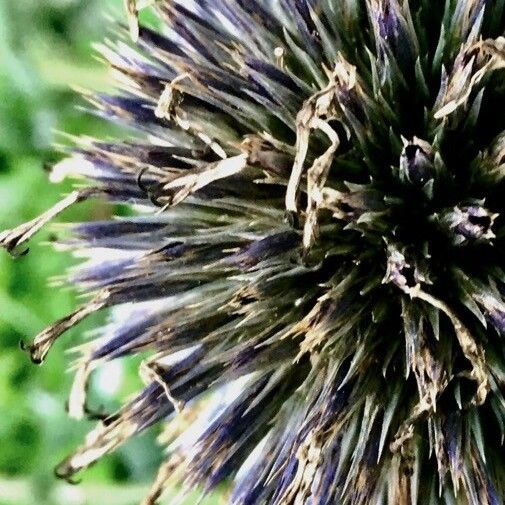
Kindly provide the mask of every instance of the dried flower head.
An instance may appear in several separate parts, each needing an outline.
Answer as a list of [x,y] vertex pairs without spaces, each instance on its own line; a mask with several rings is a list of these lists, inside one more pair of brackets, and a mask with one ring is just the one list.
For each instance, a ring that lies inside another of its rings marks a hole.
[[[504,269],[505,89],[505,2],[476,0],[163,0],[152,2],[125,1],[130,28],[121,29],[117,41],[99,47],[121,85],[120,95],[87,94],[97,114],[133,129],[129,140],[108,142],[81,137],[67,159],[54,166],[53,179],[71,176],[86,182],[44,215],[1,236],[0,243],[14,253],[47,222],[69,206],[88,198],[100,198],[133,206],[136,217],[72,225],[72,237],[61,243],[90,259],[70,274],[70,282],[90,296],[88,302],[38,335],[28,349],[34,362],[42,362],[56,338],[94,312],[110,309],[111,321],[99,338],[83,347],[69,403],[69,414],[80,419],[90,410],[85,397],[90,376],[102,363],[147,353],[140,372],[146,388],[115,414],[104,417],[82,445],[58,467],[58,475],[68,479],[155,423],[167,420],[168,456],[145,503],[154,504],[170,481],[181,484],[183,493],[198,486],[206,493],[225,480],[234,480],[230,504],[376,504],[497,504],[505,502],[505,458],[502,445],[505,433],[505,273]],[[164,27],[160,33],[139,25],[137,12],[152,3]]]

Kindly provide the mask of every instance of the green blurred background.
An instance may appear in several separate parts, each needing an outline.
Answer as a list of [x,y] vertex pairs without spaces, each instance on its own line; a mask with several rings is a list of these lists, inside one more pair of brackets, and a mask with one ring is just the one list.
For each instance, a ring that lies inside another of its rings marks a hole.
[[[65,351],[82,340],[86,329],[103,323],[99,318],[81,326],[63,337],[42,367],[35,367],[19,349],[19,340],[28,341],[43,328],[72,309],[76,303],[75,296],[70,289],[49,288],[48,280],[72,264],[72,258],[53,251],[45,242],[49,236],[47,231],[41,233],[32,241],[30,254],[15,260],[0,250],[0,505],[128,505],[138,503],[156,472],[162,453],[155,440],[158,433],[154,431],[134,441],[85,473],[81,485],[72,487],[53,478],[53,466],[78,445],[92,423],[77,423],[67,418],[64,407],[72,375],[65,372],[71,359]],[[71,85],[102,90],[109,86],[106,69],[95,57],[91,44],[111,34],[108,14],[118,19],[123,17],[122,0],[0,0],[0,230],[12,227],[35,216],[56,202],[71,186],[49,184],[44,167],[59,159],[52,146],[62,140],[57,131],[104,137],[110,133],[110,126],[77,110],[82,100],[70,89]],[[140,386],[135,363],[121,363],[103,371],[95,380],[95,402],[110,408]],[[109,211],[95,202],[67,211],[63,220],[92,219]],[[212,505],[219,501],[215,496],[204,503]],[[196,503],[196,497],[189,497],[187,504]]]

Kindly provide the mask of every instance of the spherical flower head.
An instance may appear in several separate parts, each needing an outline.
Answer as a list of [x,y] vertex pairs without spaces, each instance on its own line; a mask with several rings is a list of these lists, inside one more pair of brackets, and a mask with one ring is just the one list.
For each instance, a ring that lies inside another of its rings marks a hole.
[[[27,349],[36,363],[41,363],[57,338],[94,312],[107,310],[111,318],[100,337],[83,347],[67,409],[78,419],[93,411],[85,396],[92,373],[105,363],[142,354],[140,375],[146,386],[117,412],[103,417],[83,445],[57,467],[58,476],[69,479],[150,426],[166,421],[167,456],[145,504],[155,504],[166,486],[179,483],[182,493],[198,488],[205,494],[224,481],[231,485],[230,505],[346,504],[496,504],[505,502],[505,358],[503,340],[505,329],[504,214],[505,106],[505,3],[480,0],[254,0],[163,0],[148,2],[126,0],[128,27],[118,29],[117,41],[98,46],[120,84],[118,95],[85,94],[95,113],[133,132],[124,140],[104,141],[82,137],[52,173],[54,181],[71,175],[81,181],[76,190],[42,216],[0,236],[0,243],[13,253],[24,252],[23,244],[66,207],[94,197],[131,206],[134,217],[74,224],[59,244],[89,259],[68,277],[90,300],[39,334]],[[163,26],[157,32],[138,23],[139,11],[153,7]]]

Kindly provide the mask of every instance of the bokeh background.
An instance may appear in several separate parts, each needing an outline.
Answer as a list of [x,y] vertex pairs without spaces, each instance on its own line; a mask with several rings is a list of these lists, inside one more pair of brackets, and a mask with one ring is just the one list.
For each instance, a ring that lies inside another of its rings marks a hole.
[[[88,328],[101,324],[100,318],[80,326],[61,339],[42,367],[33,366],[19,347],[20,340],[28,341],[43,328],[75,307],[75,295],[71,290],[51,287],[49,280],[69,267],[76,260],[61,253],[55,254],[50,245],[50,231],[44,231],[32,240],[30,254],[14,260],[6,253],[0,250],[0,505],[132,505],[138,503],[154,476],[163,451],[155,444],[158,432],[154,430],[129,444],[84,474],[81,485],[71,486],[53,478],[53,467],[76,446],[93,423],[77,423],[68,419],[65,412],[65,403],[71,380],[71,373],[64,373],[72,359],[66,351],[84,339]],[[59,159],[54,143],[68,142],[58,131],[104,137],[113,134],[109,125],[78,109],[83,102],[70,86],[77,86],[99,90],[111,89],[105,67],[96,57],[91,44],[111,35],[111,18],[123,19],[122,0],[0,0],[0,229],[6,229],[34,217],[56,202],[71,186],[63,184],[56,186],[49,183],[45,168]],[[95,378],[95,402],[107,408],[117,407],[119,400],[139,388],[136,363],[119,363],[102,371]],[[62,220],[82,220],[102,217],[111,210],[94,202],[66,211]],[[222,497],[214,496],[204,501],[205,505],[218,504]],[[194,495],[185,502],[189,505],[198,501]]]

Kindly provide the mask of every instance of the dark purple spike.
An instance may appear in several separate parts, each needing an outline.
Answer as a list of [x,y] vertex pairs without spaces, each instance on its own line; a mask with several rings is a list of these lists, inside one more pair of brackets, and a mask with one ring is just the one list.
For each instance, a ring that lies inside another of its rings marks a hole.
[[452,470],[457,473],[461,470],[462,461],[461,432],[461,416],[457,413],[450,413],[446,419],[443,427],[445,438],[445,448]]
[[378,7],[372,10],[371,14],[372,20],[375,24],[377,48],[382,58],[386,58],[385,47],[389,47],[391,51],[396,58],[402,70],[410,69],[412,71],[416,56],[416,52],[415,41],[413,41],[399,3],[397,0],[384,0],[378,3]]
[[167,147],[154,145],[136,144],[128,142],[120,143],[110,143],[94,142],[95,151],[82,149],[77,151],[87,155],[90,160],[102,156],[107,156],[111,163],[118,162],[116,154],[122,157],[128,157],[139,164],[145,164],[157,167],[189,168],[193,166],[191,163],[180,158],[199,160],[211,162],[216,161],[216,157],[214,153],[200,149],[192,149],[185,147]]
[[218,66],[219,64],[215,57],[215,52],[213,51],[214,43],[213,41],[208,41],[208,45],[204,44],[186,24],[184,24],[177,19],[173,21],[173,28],[176,33],[192,47],[198,54],[197,61],[202,57],[208,62],[215,64]]
[[[326,424],[330,424],[338,413],[344,410],[349,404],[349,400],[352,390],[352,381],[347,383],[342,386],[342,382],[348,372],[351,361],[351,359],[347,358],[340,367],[338,372],[332,384],[331,388],[326,388],[330,390],[330,394],[327,400],[322,414]],[[329,392],[325,392],[326,396]]]
[[159,365],[158,368],[159,368],[160,376],[164,383],[170,386],[174,385],[179,382],[187,380],[186,375],[190,374],[193,369],[198,369],[202,360],[205,356],[205,347],[198,347],[191,352],[184,358],[172,364],[166,369]]
[[336,500],[336,493],[337,487],[335,481],[335,470],[338,466],[341,448],[341,435],[336,435],[325,451],[325,455],[324,462],[320,471],[321,473],[317,487],[314,491],[315,496],[313,498],[314,504],[321,505],[333,505]]
[[71,275],[69,279],[72,283],[81,284],[92,284],[93,288],[105,287],[115,281],[120,276],[124,274],[127,269],[135,264],[135,260],[129,259],[128,260],[112,261],[105,261],[99,264],[88,267],[80,271],[76,275]]
[[101,182],[104,182],[107,189],[107,198],[113,202],[122,203],[126,203],[130,205],[133,205],[137,203],[145,203],[146,199],[145,191],[142,191],[133,181],[130,185],[124,184],[119,184],[115,178],[108,181],[105,179],[101,179]]
[[169,297],[181,294],[204,284],[204,282],[199,280],[194,280],[162,281],[155,278],[142,280],[131,280],[127,279],[120,279],[113,285],[109,288],[110,295],[107,301],[109,306],[118,305],[133,302],[141,302]]
[[[368,439],[363,456],[363,461],[369,468],[373,469],[377,468],[378,450],[379,452],[382,423],[382,415],[377,415],[374,420],[372,427],[368,436]],[[370,481],[370,488],[372,483]]]
[[249,0],[234,0],[243,10],[245,12],[261,26],[267,28],[265,29],[280,36],[282,32],[281,28],[273,13],[268,11],[262,6],[260,2],[252,2]]
[[289,251],[299,246],[299,235],[291,231],[287,231],[272,235],[261,240],[254,242],[245,248],[240,252],[233,255],[226,261],[246,266],[254,266],[261,262]]
[[[300,93],[302,90],[289,74],[285,72],[278,67],[271,63],[258,58],[248,57],[245,60],[245,64],[256,71],[260,75],[276,83],[280,84],[289,90],[294,93]],[[300,102],[303,102],[303,96],[299,96]]]
[[191,246],[188,245],[182,242],[172,242],[155,251],[150,254],[164,257],[165,259],[169,260],[182,257],[186,253],[191,250]]
[[[178,43],[156,32],[145,26],[141,26],[139,37],[139,45],[149,51],[155,49],[156,51],[161,50],[185,59],[187,56],[186,52],[181,47]],[[160,60],[159,64],[163,64]],[[175,78],[175,71],[174,76]]]
[[157,315],[147,315],[135,317],[122,326],[114,333],[112,337],[96,348],[91,355],[91,359],[96,360],[106,358],[110,360],[126,355],[134,347],[136,340],[145,336],[146,332],[153,326],[161,322],[164,316],[156,314]]
[[494,310],[490,310],[485,314],[491,323],[500,333],[505,335],[505,310],[496,308]]
[[[174,412],[174,407],[168,399],[162,386],[156,382],[147,388],[144,398],[145,408],[139,407],[136,409],[138,424],[137,432],[142,432]],[[172,390],[173,396],[183,403],[187,403],[193,400],[206,391],[209,386],[218,378],[219,370],[217,367],[208,367],[198,366],[198,374],[191,378],[191,381],[184,382],[181,386],[175,386]]]
[[276,484],[277,484],[272,500],[272,503],[276,503],[280,496],[282,496],[292,482],[295,476],[299,465],[298,460],[295,455],[291,455],[287,461],[283,471]]
[[267,385],[271,374],[264,374],[260,379],[246,389],[235,401],[231,402],[212,424],[199,436],[199,441],[205,443],[207,439],[216,439],[213,443],[217,446],[221,445],[226,438],[239,434],[243,431],[243,426],[233,423],[241,418],[248,409],[250,405],[255,398]]
[[499,497],[498,493],[491,479],[488,476],[486,488],[489,502],[489,505],[500,505],[503,503],[502,502]]
[[262,28],[270,26],[273,33],[281,33],[281,29],[273,22],[274,16],[266,16],[267,20],[266,24],[259,24],[260,19],[255,18],[249,14],[252,9],[260,9],[251,6],[255,2],[247,2],[248,7],[245,6],[243,1],[231,0],[210,0],[207,4],[207,9],[211,11],[215,9],[229,21],[236,29],[239,33],[243,32],[254,40],[262,33]]
[[310,15],[309,7],[306,0],[283,0],[283,2],[286,6],[287,11],[293,15],[298,29],[298,35],[300,36],[302,44],[302,49],[308,51],[315,60],[319,62],[324,54],[321,49],[319,35]]
[[[156,382],[147,387],[141,395],[120,411],[127,413],[129,418],[132,414],[138,423],[137,433],[144,431],[161,420],[174,413],[174,407],[167,397],[164,389],[160,384]],[[221,371],[220,367],[205,365],[200,365],[200,356],[197,352],[195,355],[188,358],[185,362],[184,368],[181,372],[181,377],[178,385],[174,385],[171,389],[174,398],[184,403],[188,403],[198,397],[207,390],[209,386],[217,380]],[[185,371],[191,371],[191,374],[185,374]]]
[[223,198],[232,196],[241,198],[247,201],[254,201],[263,200],[268,201],[273,208],[281,208],[281,201],[285,193],[284,186],[272,184],[267,186],[260,185],[254,182],[248,177],[237,175],[220,180],[213,183],[198,191],[199,198],[211,200]]
[[[219,483],[223,478],[227,477],[242,464],[250,452],[269,431],[272,420],[278,413],[283,404],[306,377],[307,369],[307,363],[303,361],[286,375],[276,377],[274,384],[270,383],[271,373],[265,373],[252,384],[246,387],[239,397],[224,409],[199,439],[199,444],[205,448],[203,456],[194,458],[196,465],[192,470],[192,475],[195,471],[199,474],[198,481],[206,480],[206,489],[210,489]],[[209,455],[222,454],[227,447],[234,447],[234,451],[229,452],[223,462],[217,465],[213,459],[204,456]],[[258,396],[262,395],[259,401],[252,403]],[[266,387],[266,393],[261,395]],[[249,428],[244,431],[244,425]]]
[[104,109],[108,113],[119,118],[124,118],[133,121],[139,125],[152,123],[161,125],[164,123],[156,117],[153,112],[153,104],[139,98],[135,98],[126,96],[114,96],[99,94],[94,97]]
[[167,227],[168,223],[144,220],[118,220],[116,221],[98,221],[78,224],[72,227],[72,232],[77,236],[88,240],[107,237],[118,237],[130,234],[148,234],[162,230]]
[[[113,143],[107,142],[96,141],[92,144],[98,151],[125,156],[130,156],[135,159],[139,159],[143,162],[148,163],[151,158],[161,161],[175,157],[187,157],[187,158],[203,156],[206,153],[202,150],[195,150],[180,146],[163,146],[129,142]],[[89,155],[97,155],[96,151],[90,151]]]
[[214,33],[216,37],[223,37],[215,28],[211,21],[214,17],[208,13],[200,15],[192,10],[185,7],[182,3],[173,3],[161,7],[161,11],[164,12],[168,19],[171,19],[175,16],[183,22],[192,25],[193,29],[198,29],[199,27]]
[[400,18],[400,14],[397,10],[396,2],[393,0],[393,2],[389,1],[383,2],[383,9],[377,13],[379,33],[382,38],[387,41],[397,41],[401,27]]

